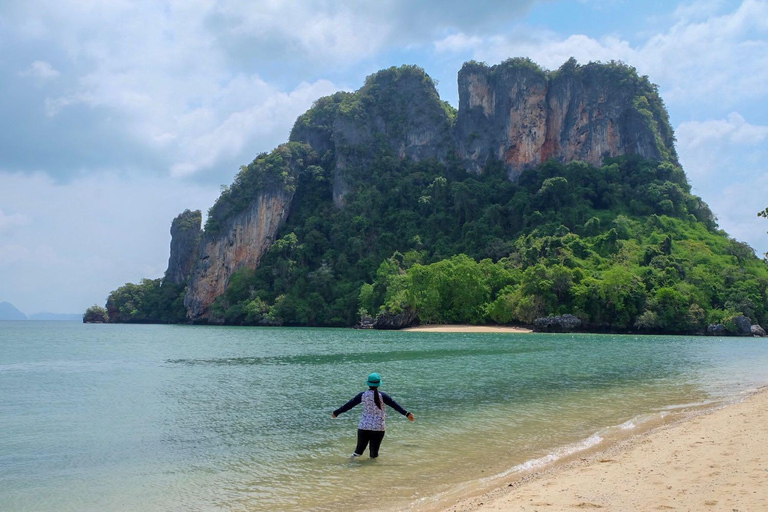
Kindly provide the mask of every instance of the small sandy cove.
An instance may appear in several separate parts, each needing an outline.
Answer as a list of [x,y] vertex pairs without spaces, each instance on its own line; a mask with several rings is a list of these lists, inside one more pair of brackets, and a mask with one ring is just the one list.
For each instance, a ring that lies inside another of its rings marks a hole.
[[491,326],[459,325],[425,325],[401,329],[405,331],[434,332],[447,333],[529,333],[533,331],[519,327]]
[[764,389],[741,402],[708,412],[638,435],[591,456],[527,478],[505,482],[504,487],[476,497],[463,500],[448,509],[452,511],[569,511],[583,509],[599,509],[609,511],[725,511],[729,512],[768,511],[768,392]]

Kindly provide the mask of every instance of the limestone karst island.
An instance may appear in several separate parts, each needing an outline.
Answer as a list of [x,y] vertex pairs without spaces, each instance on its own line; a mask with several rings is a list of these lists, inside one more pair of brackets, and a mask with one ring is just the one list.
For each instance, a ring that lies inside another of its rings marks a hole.
[[514,58],[493,66],[468,61],[458,73],[459,110],[440,99],[432,79],[418,66],[391,67],[369,76],[359,90],[320,98],[295,123],[288,142],[244,165],[209,210],[203,227],[201,211],[185,211],[172,221],[169,264],[164,277],[121,286],[111,293],[104,308],[90,308],[91,319],[119,323],[202,323],[239,325],[356,326],[397,329],[419,324],[519,325],[542,330],[656,333],[765,334],[768,269],[749,247],[720,230],[710,209],[692,190],[677,158],[674,134],[656,85],[629,66],[614,62],[581,64],[572,59],[550,72],[528,59]]

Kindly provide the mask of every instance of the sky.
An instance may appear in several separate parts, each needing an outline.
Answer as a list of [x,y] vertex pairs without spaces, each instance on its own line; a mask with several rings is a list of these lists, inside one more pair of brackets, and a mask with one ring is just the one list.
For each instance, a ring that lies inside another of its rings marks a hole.
[[168,263],[171,219],[186,208],[208,211],[225,183],[229,185],[240,166],[287,140],[293,121],[318,98],[340,90],[357,90],[369,74],[392,65],[417,64],[436,80],[441,97],[457,106],[456,72],[470,58],[493,65],[511,57],[529,57],[548,69],[556,69],[572,55],[580,62],[622,60],[658,84],[676,133],[678,154],[694,191],[710,205],[722,229],[762,254],[768,251],[768,220],[755,216],[768,205],[768,8],[768,0],[637,1],[621,0],[434,0],[417,2],[402,0],[27,0],[0,3],[0,301],[9,301],[24,312],[77,313],[94,304],[103,305],[109,292],[125,283],[162,276]]

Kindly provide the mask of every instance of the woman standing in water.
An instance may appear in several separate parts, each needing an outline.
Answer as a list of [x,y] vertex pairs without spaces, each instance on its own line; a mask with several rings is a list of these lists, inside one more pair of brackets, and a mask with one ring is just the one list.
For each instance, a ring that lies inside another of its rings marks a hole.
[[358,429],[357,445],[352,457],[361,457],[370,442],[370,457],[374,459],[378,457],[379,448],[385,434],[385,404],[407,417],[411,421],[415,420],[414,414],[408,412],[388,395],[378,390],[382,380],[378,373],[371,373],[368,378],[367,383],[369,390],[360,393],[344,405],[332,413],[333,419],[345,412],[362,403],[363,407],[363,413]]

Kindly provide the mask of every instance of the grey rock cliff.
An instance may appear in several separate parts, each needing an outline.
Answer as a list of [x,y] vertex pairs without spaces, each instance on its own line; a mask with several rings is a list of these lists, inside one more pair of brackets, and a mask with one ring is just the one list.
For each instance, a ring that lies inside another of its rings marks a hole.
[[219,321],[211,317],[209,309],[216,299],[225,292],[234,273],[243,268],[255,269],[262,258],[274,241],[278,231],[287,218],[296,190],[296,183],[301,172],[316,161],[316,156],[310,147],[304,144],[283,144],[269,154],[259,155],[251,164],[242,167],[232,186],[227,189],[211,209],[201,241],[195,265],[191,275],[184,300],[188,319],[194,323],[202,320]]
[[307,143],[320,155],[330,154],[334,162],[333,196],[336,206],[343,207],[343,196],[351,190],[346,174],[353,168],[364,168],[371,158],[371,148],[381,143],[386,145],[399,159],[409,158],[417,161],[433,158],[443,161],[454,146],[450,115],[452,108],[441,102],[432,80],[419,68],[412,65],[380,71],[367,79],[365,85],[355,93],[339,93],[319,100],[311,110],[297,119],[290,137],[290,141]]
[[200,210],[191,211],[187,209],[173,220],[170,230],[171,234],[170,255],[167,269],[165,273],[164,282],[170,282],[176,284],[184,284],[188,281],[197,260],[202,230],[202,216]]
[[481,173],[489,158],[502,161],[513,181],[524,170],[551,159],[566,163],[577,160],[600,166],[604,158],[632,154],[652,159],[677,162],[673,134],[666,111],[654,85],[627,66],[615,63],[578,65],[572,58],[555,72],[546,71],[527,59],[510,59],[496,66],[467,62],[458,73],[459,105],[458,114],[440,99],[433,82],[419,67],[405,66],[381,71],[369,77],[363,87],[355,93],[338,93],[318,100],[309,111],[297,119],[289,140],[308,143],[319,155],[328,155],[334,166],[333,194],[336,205],[342,208],[344,195],[351,190],[346,174],[353,168],[364,168],[371,158],[371,148],[384,143],[397,157],[418,160],[433,158],[443,161],[453,153],[469,171]]
[[184,302],[188,318],[193,321],[208,317],[208,307],[225,291],[230,279],[235,272],[243,267],[256,268],[262,256],[271,245],[278,230],[287,217],[294,192],[283,189],[262,190],[245,211],[231,217],[219,232],[214,236],[204,235],[201,243],[198,258],[190,280]]

